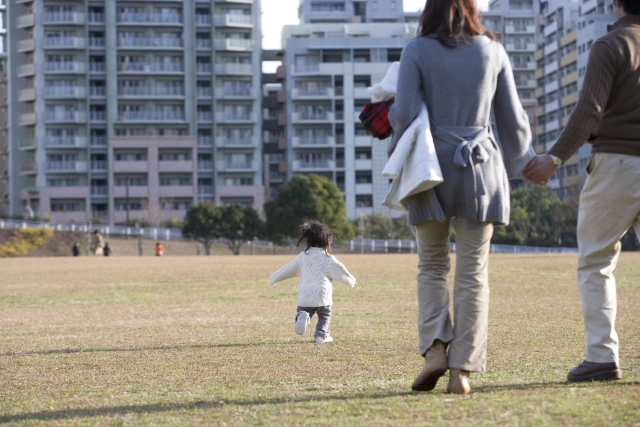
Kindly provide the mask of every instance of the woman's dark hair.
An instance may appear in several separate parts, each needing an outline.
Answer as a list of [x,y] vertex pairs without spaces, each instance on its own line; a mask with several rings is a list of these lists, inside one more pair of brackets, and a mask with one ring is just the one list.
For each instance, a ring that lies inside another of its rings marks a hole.
[[478,35],[484,35],[495,41],[495,36],[488,30],[483,27],[480,21],[476,0],[428,0],[420,19],[418,34],[420,36],[434,35],[437,40],[444,46],[453,48],[468,41],[472,37]]
[[333,239],[333,234],[329,227],[324,224],[317,221],[305,221],[300,227],[300,232],[301,236],[297,244],[297,247],[304,238],[306,241],[306,245],[305,252],[312,247],[320,248],[329,253],[331,252],[331,243]]
[[622,4],[624,12],[631,15],[640,15],[640,2],[637,0],[619,0]]

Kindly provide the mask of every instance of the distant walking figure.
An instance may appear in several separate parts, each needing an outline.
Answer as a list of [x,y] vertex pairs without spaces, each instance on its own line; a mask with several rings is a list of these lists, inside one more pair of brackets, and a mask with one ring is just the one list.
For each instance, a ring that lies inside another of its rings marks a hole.
[[160,242],[157,242],[155,248],[155,255],[158,256],[163,256],[164,252],[164,248]]
[[74,257],[76,257],[80,255],[79,245],[78,241],[77,243],[76,241],[72,247],[72,253]]
[[98,256],[103,255],[104,241],[103,237],[99,231],[95,230],[91,239],[91,243],[90,248],[94,256]]
[[[392,153],[404,132],[418,116],[423,102],[428,110],[435,147],[444,181],[433,189],[408,197],[408,223],[416,226],[419,251],[418,311],[419,352],[425,359],[423,369],[412,384],[413,390],[426,391],[434,389],[439,378],[450,370],[447,391],[464,395],[470,392],[469,372],[483,372],[486,368],[489,295],[488,272],[489,247],[494,225],[507,224],[509,219],[509,191],[508,176],[517,176],[535,156],[531,143],[530,124],[519,100],[509,58],[504,48],[480,23],[476,0],[428,0],[421,17],[418,36],[406,45],[401,56],[397,93],[389,117],[394,133],[387,151]],[[455,217],[456,239],[456,268],[454,282],[453,319],[450,315],[450,298],[446,279],[450,268],[450,225]],[[491,123],[492,106],[495,119],[497,138],[493,134]]]
[[619,367],[619,344],[615,326],[617,306],[616,283],[613,273],[621,250],[620,240],[632,225],[640,235],[640,0],[615,0],[614,12],[618,20],[610,29],[609,33],[594,42],[591,46],[584,81],[578,101],[563,132],[548,154],[539,155],[535,164],[523,174],[528,181],[544,185],[561,165],[573,155],[587,139],[592,145],[592,156],[587,166],[587,178],[580,196],[577,231],[579,254],[577,273],[578,288],[581,300],[586,336],[585,356],[583,362],[569,371],[568,382],[614,380],[623,377]]
[[330,254],[330,248],[333,237],[331,230],[325,225],[316,221],[306,222],[300,227],[301,235],[298,245],[304,238],[306,242],[306,249],[297,256],[293,261],[281,268],[271,275],[270,280],[271,285],[290,278],[300,277],[297,313],[295,319],[295,333],[303,336],[313,314],[319,315],[314,336],[317,343],[321,344],[333,341],[329,328],[332,312],[332,302],[333,280],[344,283],[352,289],[356,284],[356,279],[347,271],[346,267]]

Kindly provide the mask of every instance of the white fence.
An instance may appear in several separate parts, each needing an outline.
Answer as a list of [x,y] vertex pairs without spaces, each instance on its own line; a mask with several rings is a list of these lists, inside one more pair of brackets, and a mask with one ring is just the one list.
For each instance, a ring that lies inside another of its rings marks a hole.
[[[42,222],[10,220],[0,220],[0,229],[41,228],[48,228],[56,231],[89,232],[96,230],[100,231],[105,237],[113,236],[132,237],[140,236],[145,239],[170,241],[171,240],[185,240],[180,229],[173,228],[157,227],[135,228],[137,227],[79,224],[54,224]],[[412,240],[361,239],[357,238],[346,243],[338,248],[341,252],[364,253],[397,253],[406,252],[415,253],[417,249],[416,242]],[[577,253],[577,248],[553,247],[537,247],[495,244],[491,244],[490,253],[534,254],[539,253]],[[253,243],[257,246],[273,246],[272,242],[258,240]],[[455,252],[456,244],[451,242],[451,251]]]

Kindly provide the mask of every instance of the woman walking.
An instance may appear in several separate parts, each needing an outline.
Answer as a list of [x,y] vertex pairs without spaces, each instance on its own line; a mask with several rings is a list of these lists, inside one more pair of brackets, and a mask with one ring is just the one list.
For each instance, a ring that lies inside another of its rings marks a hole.
[[[494,225],[507,224],[509,217],[509,191],[508,176],[517,176],[534,158],[528,119],[520,103],[509,59],[503,47],[480,23],[476,0],[428,0],[421,18],[418,36],[407,44],[402,54],[396,98],[389,116],[394,132],[387,151],[392,153],[398,140],[419,113],[422,103],[427,106],[437,155],[445,181],[431,190],[410,196],[408,206],[408,222],[416,227],[419,250],[418,298],[419,306],[418,326],[420,354],[425,358],[424,367],[411,387],[419,392],[432,390],[441,376],[450,371],[448,392],[463,394],[470,393],[469,373],[485,371],[489,303],[488,264],[489,247]],[[455,217],[456,241],[456,263],[454,285],[453,320],[450,316],[450,303],[446,277],[450,267],[450,225]],[[493,136],[491,122],[492,108],[498,137]]]

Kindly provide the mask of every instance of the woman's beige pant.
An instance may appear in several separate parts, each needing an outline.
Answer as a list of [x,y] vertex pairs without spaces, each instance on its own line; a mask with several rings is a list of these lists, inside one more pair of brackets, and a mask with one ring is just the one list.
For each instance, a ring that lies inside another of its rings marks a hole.
[[441,222],[429,221],[420,224],[416,227],[419,259],[418,290],[419,314],[418,320],[419,348],[423,356],[436,339],[449,343],[448,362],[449,367],[475,372],[485,371],[489,299],[488,272],[488,257],[493,228],[493,223],[480,223],[477,228],[469,229],[465,219],[456,218],[456,263],[453,298],[453,323],[450,314],[450,296],[446,278],[450,268],[449,241],[450,221]]

